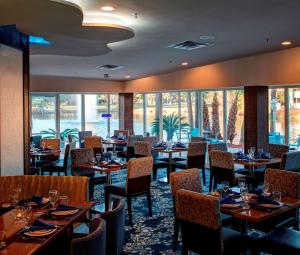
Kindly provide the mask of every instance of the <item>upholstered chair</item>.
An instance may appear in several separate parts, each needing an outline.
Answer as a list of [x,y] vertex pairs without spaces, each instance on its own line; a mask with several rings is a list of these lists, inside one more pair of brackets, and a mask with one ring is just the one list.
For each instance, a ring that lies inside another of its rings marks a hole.
[[239,254],[242,249],[240,245],[241,241],[241,234],[238,232],[228,228],[222,228],[222,224],[221,217],[219,199],[216,197],[195,192],[182,189],[177,192],[176,206],[176,210],[181,227],[182,235],[182,254],[186,254],[190,251],[206,255],[210,254],[219,255],[230,254],[232,255]]
[[[289,147],[288,145],[278,144],[269,144],[268,147],[268,152],[271,154],[272,158],[281,158],[282,156],[282,154],[289,152]],[[280,169],[280,163],[273,163],[268,165],[269,168],[273,168]]]
[[110,153],[104,153],[103,145],[102,140],[103,140],[102,137],[98,136],[87,136],[89,137],[85,137],[84,146],[84,148],[92,148],[94,152],[94,157],[96,157],[96,154],[100,153],[104,159],[110,157]]
[[193,142],[189,143],[187,156],[187,160],[186,161],[182,161],[176,162],[173,164],[173,169],[179,168],[182,169],[197,168],[202,170],[203,184],[206,185],[205,166],[207,143],[202,141],[203,142]]
[[192,191],[200,193],[202,192],[202,188],[199,169],[194,168],[196,169],[188,169],[184,171],[174,172],[170,173],[170,182],[173,199],[174,217],[174,225],[173,246],[173,251],[175,252],[177,248],[179,229],[179,223],[178,218],[176,212],[176,205],[175,207],[177,192],[181,189],[183,189]]
[[281,162],[280,169],[289,171],[300,172],[300,151],[293,151],[295,152],[290,152],[284,153],[282,154],[282,158]]
[[155,144],[159,143],[157,142],[159,141],[157,136],[145,136],[147,137],[143,137],[142,140],[142,141],[147,142],[151,145],[152,148]]
[[[290,212],[273,219],[271,222],[268,222],[268,225],[272,224],[270,228],[271,232],[269,232],[264,236],[256,241],[254,248],[258,251],[256,252],[265,252],[273,254],[289,254],[293,255],[300,254],[300,232],[286,227],[293,225],[296,230],[299,230],[299,210],[297,210]],[[293,172],[274,169],[267,169],[265,173],[265,183],[270,183],[270,192],[275,191],[280,191],[283,198],[284,197],[288,197],[293,198],[300,199],[300,174]]]
[[203,137],[191,137],[190,141],[193,143],[196,142],[203,142],[207,140]]
[[92,136],[92,131],[80,131],[78,132],[79,142],[80,148],[84,148],[84,144],[85,138],[86,137]]
[[71,150],[72,175],[75,176],[88,176],[90,185],[89,186],[90,190],[89,191],[91,201],[93,198],[94,190],[94,186],[97,185],[103,184],[107,182],[105,174],[96,173],[95,171],[79,167],[81,166],[79,165],[90,163],[91,159],[94,157],[94,153],[92,148],[78,148],[80,149],[75,149]]
[[134,143],[138,141],[142,141],[143,137],[142,135],[129,135],[128,138],[127,144],[126,157],[128,161],[130,158],[134,158],[135,156],[134,147]]
[[223,151],[214,150],[210,152],[210,167],[211,171],[209,190],[210,192],[212,189],[212,183],[214,189],[216,188],[218,183],[219,184],[223,182],[221,181],[229,181],[230,185],[230,186],[234,186],[236,182],[236,178],[245,177],[245,175],[235,173],[235,169],[234,165],[233,154],[229,152]]
[[101,218],[103,218],[106,222],[107,223],[106,228],[106,254],[109,255],[121,255],[124,242],[125,224],[125,201],[119,198],[115,198],[113,201],[111,210],[101,213]]
[[71,245],[71,255],[83,255],[81,254],[90,255],[102,255],[106,254],[106,224],[105,220],[99,218],[95,218],[92,223],[91,232],[89,235],[72,240]]
[[128,164],[128,168],[126,182],[117,183],[110,185],[105,185],[105,210],[107,211],[109,208],[110,196],[111,194],[121,196],[127,198],[127,205],[128,209],[129,221],[130,225],[132,225],[132,213],[131,198],[134,196],[146,195],[147,196],[149,216],[152,217],[152,212],[151,191],[150,187],[151,183],[151,174],[153,166],[153,156],[143,157],[129,160]]

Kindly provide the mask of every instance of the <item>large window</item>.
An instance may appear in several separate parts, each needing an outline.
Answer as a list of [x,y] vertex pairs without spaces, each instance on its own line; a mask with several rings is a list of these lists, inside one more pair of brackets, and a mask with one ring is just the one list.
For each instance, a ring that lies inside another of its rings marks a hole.
[[159,122],[160,116],[160,109],[159,111],[160,105],[160,95],[159,93],[155,93],[153,94],[147,94],[145,95],[146,105],[145,113],[146,115],[146,128],[145,132],[147,132],[153,135],[158,135],[159,137],[160,129],[160,120]]
[[118,94],[110,94],[109,97],[109,112],[112,116],[109,120],[110,124],[109,129],[111,134],[114,130],[118,130],[119,128],[119,98]]
[[51,136],[55,137],[56,135],[56,96],[51,96],[35,95],[31,97],[31,131],[33,135],[36,134],[40,134],[42,133],[44,137]]
[[66,130],[67,129],[77,130],[81,130],[81,115],[82,109],[81,94],[60,94],[59,96],[60,108],[60,131],[62,132]]
[[[180,92],[180,111],[181,115],[180,130],[180,140],[183,141],[188,141],[190,131],[191,133],[193,129],[194,129],[198,127],[198,119],[196,113],[196,92],[192,92],[188,91],[190,92]],[[197,135],[199,135],[199,130],[196,131]]]
[[289,143],[291,146],[295,146],[297,149],[300,148],[300,88],[291,88],[288,90],[289,104]]
[[134,94],[134,96],[133,101],[134,99],[133,106],[133,117],[134,133],[137,135],[143,135],[144,133],[144,124],[143,126],[144,120],[144,110],[143,112],[144,106],[144,95],[142,94]]

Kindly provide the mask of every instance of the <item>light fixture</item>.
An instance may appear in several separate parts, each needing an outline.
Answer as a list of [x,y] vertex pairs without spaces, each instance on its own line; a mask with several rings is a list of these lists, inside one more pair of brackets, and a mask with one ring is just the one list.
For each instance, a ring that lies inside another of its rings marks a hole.
[[214,40],[215,38],[215,36],[213,35],[201,35],[199,38],[202,40]]
[[186,62],[182,62],[181,64],[182,66],[186,66],[190,63]]
[[45,45],[43,46],[51,45],[51,42],[48,41],[43,37],[31,35],[29,37],[29,43],[32,44]]
[[128,79],[132,77],[130,75],[126,75],[125,78]]
[[293,43],[291,41],[285,40],[286,41],[282,41],[281,44],[285,46],[291,45]]
[[111,6],[104,6],[100,8],[102,9],[100,10],[107,11],[108,12],[116,10],[115,9],[115,8]]

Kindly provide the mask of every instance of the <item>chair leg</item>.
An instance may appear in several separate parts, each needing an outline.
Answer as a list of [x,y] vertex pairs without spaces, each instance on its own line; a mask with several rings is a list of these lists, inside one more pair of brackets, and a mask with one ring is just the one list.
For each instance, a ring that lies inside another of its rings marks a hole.
[[177,248],[178,239],[179,231],[179,223],[177,218],[175,216],[174,225],[174,230],[173,245],[173,252],[176,252]]
[[132,219],[132,210],[131,197],[129,196],[127,196],[127,203],[128,211],[129,223],[132,227],[133,224]]
[[148,210],[149,216],[152,217],[152,207],[151,194],[149,190],[147,193]]
[[205,166],[204,168],[203,166],[202,171],[203,185],[206,186],[206,179]]
[[157,174],[157,168],[153,168],[153,180],[156,180]]
[[89,187],[89,196],[90,200],[93,200],[94,190],[94,185],[90,180]]
[[211,171],[210,173],[210,179],[209,188],[209,192],[213,191],[212,190],[213,178]]
[[105,211],[108,211],[109,209],[110,195],[110,193],[106,191],[105,192]]

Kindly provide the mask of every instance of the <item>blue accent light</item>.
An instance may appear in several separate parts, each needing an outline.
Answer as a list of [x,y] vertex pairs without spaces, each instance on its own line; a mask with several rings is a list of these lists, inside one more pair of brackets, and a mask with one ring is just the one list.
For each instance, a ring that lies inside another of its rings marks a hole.
[[102,114],[101,113],[101,117],[106,118],[111,118],[112,116],[112,114],[106,113]]
[[51,42],[47,41],[45,38],[37,36],[30,35],[29,38],[29,43],[32,44],[36,44],[43,45],[48,46],[46,45],[51,45]]

